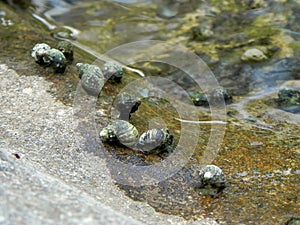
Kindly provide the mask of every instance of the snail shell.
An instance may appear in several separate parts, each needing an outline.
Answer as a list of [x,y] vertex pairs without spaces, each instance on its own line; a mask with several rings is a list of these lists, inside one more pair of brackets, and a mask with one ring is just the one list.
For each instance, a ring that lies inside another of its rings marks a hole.
[[130,147],[135,145],[138,139],[139,134],[138,131],[135,126],[124,120],[116,120],[114,121],[113,121],[101,130],[100,135],[101,140],[107,142],[119,142],[124,145]]
[[245,51],[241,57],[241,60],[246,61],[257,61],[255,62],[267,60],[268,58],[261,50],[254,48],[253,49],[249,49]]
[[173,141],[173,135],[170,135],[168,130],[166,129],[152,129],[147,131],[141,135],[138,141],[137,146],[139,150],[145,153],[155,153],[157,154],[167,150],[165,149],[172,145]]
[[100,68],[94,65],[87,64],[81,63],[77,63],[76,66],[79,72],[79,76],[81,79],[81,84],[83,88],[87,91],[87,93],[94,96],[98,96],[104,84],[104,77],[102,72]]
[[63,53],[60,51],[56,49],[53,48],[49,50],[46,50],[43,55],[43,60],[45,64],[53,67],[56,73],[57,72],[62,73],[65,71],[66,67],[66,59]]
[[141,100],[135,96],[130,94],[126,92],[122,92],[122,93],[118,95],[114,103],[115,107],[119,112],[120,113],[119,118],[122,119],[128,119],[132,116],[129,114],[133,113],[138,110],[139,105],[140,107],[141,101]]
[[73,45],[69,42],[65,41],[61,41],[57,44],[56,48],[59,50],[63,53],[65,57],[69,62],[73,60]]
[[221,169],[218,167],[214,165],[207,165],[201,169],[199,173],[200,179],[200,181],[203,187],[207,186],[218,187],[218,188],[227,186],[226,185],[226,181],[225,176]]
[[123,76],[123,70],[121,64],[120,64],[116,62],[108,62],[104,64],[103,72],[106,79],[108,79],[110,81],[120,83]]
[[44,43],[39,43],[35,45],[31,51],[31,56],[35,61],[37,63],[41,65],[45,65],[45,63],[43,59],[44,56],[47,50],[50,50],[51,48],[50,46]]

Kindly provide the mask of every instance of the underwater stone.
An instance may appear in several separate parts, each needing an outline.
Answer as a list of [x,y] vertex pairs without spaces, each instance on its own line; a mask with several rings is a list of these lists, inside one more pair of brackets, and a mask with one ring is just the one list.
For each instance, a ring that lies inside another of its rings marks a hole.
[[128,119],[131,117],[131,113],[133,113],[138,110],[139,105],[140,107],[141,101],[141,100],[135,96],[131,95],[130,94],[126,92],[122,92],[122,93],[118,95],[114,103],[115,107],[119,112],[120,113],[119,118],[122,119]]
[[261,50],[254,48],[253,49],[249,49],[245,51],[241,58],[241,60],[246,61],[257,61],[255,62],[263,61],[267,59],[267,57]]
[[173,142],[173,135],[169,134],[169,133],[168,129],[151,129],[142,134],[139,139],[137,144],[137,148],[141,151],[148,154],[158,154],[167,151],[172,151],[173,149],[171,146]]
[[73,60],[73,45],[69,42],[65,41],[61,41],[57,44],[56,48],[59,50],[63,53],[65,57],[69,62]]
[[81,63],[77,63],[76,66],[79,72],[79,76],[81,79],[81,83],[82,87],[86,90],[88,94],[95,96],[98,96],[101,90],[104,85],[104,77],[102,72],[100,68],[94,65]]
[[105,78],[112,82],[117,82],[117,83],[121,82],[121,80],[123,76],[123,70],[121,64],[120,64],[116,62],[108,62],[104,64],[103,72],[105,77]]
[[130,147],[135,145],[138,139],[139,134],[138,131],[135,126],[134,126],[130,123],[124,120],[115,120],[110,123],[105,127],[101,130],[100,135],[99,135],[102,141],[107,142],[114,142],[118,143],[118,142],[126,146]]

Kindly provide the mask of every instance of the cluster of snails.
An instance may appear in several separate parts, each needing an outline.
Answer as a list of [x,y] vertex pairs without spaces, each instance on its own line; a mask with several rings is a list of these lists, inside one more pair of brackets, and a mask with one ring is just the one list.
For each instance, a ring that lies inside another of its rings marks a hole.
[[56,72],[60,73],[64,73],[68,61],[72,61],[73,59],[73,49],[72,45],[68,42],[64,41],[62,41],[57,44],[56,48],[52,48],[47,44],[43,43],[39,43],[35,45],[31,51],[31,56],[35,61],[37,63],[40,65],[45,66],[51,66],[54,70]]
[[[119,143],[126,146],[147,154],[158,154],[166,151],[171,152],[172,150],[173,137],[167,129],[152,129],[147,131],[140,136],[138,131],[135,126],[125,120],[130,119],[132,113],[138,110],[141,103],[141,99],[126,92],[123,92],[117,96],[114,105],[119,114],[118,119],[111,122],[101,130],[100,137],[102,141],[110,143]],[[79,72],[79,76],[81,80],[81,85],[88,94],[98,96],[106,80],[117,83],[121,81],[123,74],[122,66],[116,62],[108,62],[104,64],[103,71],[98,66],[89,64],[77,63],[76,66]]]
[[148,154],[158,154],[166,151],[170,153],[173,149],[172,147],[173,139],[173,135],[169,134],[168,129],[151,129],[145,132],[139,136],[139,133],[136,127],[127,121],[123,120],[115,120],[110,123],[105,127],[101,130],[100,135],[101,140],[105,142],[115,143],[119,143],[132,148],[138,151]]
[[121,80],[123,76],[123,70],[122,65],[116,62],[105,62],[104,66],[102,71],[98,66],[85,63],[77,63],[76,66],[79,73],[79,77],[81,80],[82,87],[86,90],[87,93],[94,96],[98,96],[104,84],[105,80],[107,80],[111,82],[115,82],[119,83]]
[[[119,112],[118,119],[111,122],[101,130],[100,135],[101,140],[105,142],[111,143],[113,142],[121,144],[147,154],[158,154],[165,151],[172,152],[173,135],[169,134],[168,129],[150,129],[139,136],[139,133],[135,126],[125,120],[130,119],[132,113],[138,110],[142,100],[126,92],[123,92],[117,96],[114,107]],[[119,63],[110,61],[105,63],[102,69],[95,65],[84,63],[77,63],[76,65],[81,83],[82,88],[86,91],[87,94],[94,96],[98,96],[106,80],[113,83],[120,83],[123,76],[123,66]],[[52,48],[48,45],[44,43],[36,44],[31,51],[31,55],[38,64],[45,66],[50,66],[54,68],[55,72],[62,73],[65,71],[67,63],[73,60],[73,49],[71,44],[66,41],[60,41],[55,48]]]

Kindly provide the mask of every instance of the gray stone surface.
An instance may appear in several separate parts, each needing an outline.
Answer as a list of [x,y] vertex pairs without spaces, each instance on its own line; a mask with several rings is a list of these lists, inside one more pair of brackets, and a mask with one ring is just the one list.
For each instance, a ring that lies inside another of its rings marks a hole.
[[[72,108],[64,105],[57,101],[49,94],[50,84],[42,78],[37,76],[23,76],[8,68],[5,64],[0,64],[0,157],[0,224],[104,224],[161,224],[217,224],[213,219],[200,219],[196,221],[186,221],[180,217],[156,213],[153,208],[142,202],[136,202],[127,197],[114,184],[105,165],[105,161],[95,155],[81,150],[74,140]],[[19,159],[13,154],[19,154]]]

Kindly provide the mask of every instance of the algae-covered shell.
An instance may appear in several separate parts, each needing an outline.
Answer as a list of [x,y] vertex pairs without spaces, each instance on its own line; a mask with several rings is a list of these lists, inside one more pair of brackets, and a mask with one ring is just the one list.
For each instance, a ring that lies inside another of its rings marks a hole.
[[108,62],[104,64],[103,72],[106,79],[108,79],[109,81],[118,82],[116,83],[120,82],[123,76],[123,70],[122,65],[116,62]]
[[74,60],[73,59],[73,45],[69,42],[65,41],[61,41],[57,44],[56,48],[62,52],[67,60],[70,61]]
[[87,64],[81,63],[77,63],[76,66],[79,72],[79,76],[81,79],[81,83],[82,87],[86,90],[88,94],[96,96],[99,95],[100,92],[104,84],[104,77],[102,72],[100,68],[94,65]]
[[65,71],[66,67],[66,59],[63,53],[60,51],[56,49],[52,48],[53,49],[48,50],[44,53],[43,58],[45,64],[50,65],[53,67],[56,72],[62,73]]
[[113,121],[101,130],[100,135],[101,140],[107,142],[119,142],[124,145],[130,147],[135,145],[138,139],[139,134],[138,131],[135,126],[124,120],[116,120],[114,121]]
[[244,52],[241,58],[244,61],[263,61],[267,59],[267,57],[261,50],[254,48],[253,49],[249,49]]
[[129,114],[133,113],[138,110],[139,105],[140,107],[141,102],[140,98],[137,97],[126,92],[122,92],[117,96],[115,101],[114,104],[115,108],[119,111],[120,115],[119,116],[120,119],[128,119],[132,116]]
[[225,176],[222,170],[218,167],[214,165],[207,165],[201,169],[199,173],[200,181],[203,187],[207,186],[218,187],[225,187],[226,185],[226,181]]
[[43,59],[44,56],[47,50],[50,50],[51,48],[50,46],[44,43],[39,43],[35,45],[31,51],[31,56],[35,61],[37,63],[41,65],[45,65],[46,64]]
[[141,151],[145,153],[160,153],[166,150],[167,147],[172,145],[173,141],[173,135],[169,134],[169,131],[166,129],[151,129],[142,134],[139,139],[137,144],[137,148]]

